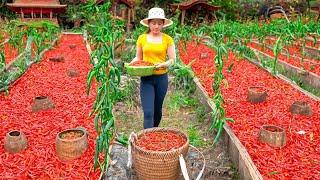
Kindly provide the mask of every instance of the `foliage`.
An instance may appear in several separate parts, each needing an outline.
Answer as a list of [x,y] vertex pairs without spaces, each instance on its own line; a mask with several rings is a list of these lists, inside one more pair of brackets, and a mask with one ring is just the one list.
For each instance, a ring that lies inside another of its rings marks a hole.
[[171,71],[174,76],[174,81],[173,83],[176,90],[182,90],[187,94],[193,94],[195,90],[195,86],[193,82],[194,73],[193,72],[191,68],[191,64],[193,63],[188,64],[187,66],[182,64],[180,61],[177,61],[170,69],[170,73]]
[[[101,6],[96,6],[94,1],[92,0],[87,2],[84,7],[88,12],[92,12],[91,17],[88,18],[88,23],[86,26],[87,31],[91,41],[94,46],[94,49],[91,55],[91,62],[93,66],[88,75],[87,80],[87,91],[89,94],[92,83],[95,79],[97,86],[97,93],[92,112],[89,114],[94,116],[94,125],[98,135],[96,141],[96,148],[94,158],[94,166],[95,170],[99,166],[103,174],[108,166],[109,156],[109,147],[115,132],[115,119],[112,111],[114,103],[116,99],[119,87],[120,79],[120,72],[114,60],[114,52],[115,42],[120,39],[123,32],[123,22],[119,22],[118,20],[112,18],[109,9],[111,5],[109,2],[105,3]],[[101,154],[104,159],[100,160]]]
[[186,107],[195,106],[197,102],[196,101],[194,98],[192,98],[190,94],[188,95],[184,95],[186,94],[182,91],[176,90],[171,97],[168,103],[169,103],[168,105],[171,112],[178,110],[183,107]]
[[25,45],[26,41],[21,41],[22,39],[26,39],[31,36],[33,40],[34,46],[35,44],[34,51],[36,51],[37,56],[43,50],[49,46],[51,41],[55,38],[58,32],[60,31],[58,27],[51,22],[50,21],[28,22],[21,22],[16,20],[12,20],[8,25],[8,30],[7,31],[10,37],[8,43],[19,50],[17,51],[21,52],[23,49]]
[[200,135],[198,130],[193,126],[189,126],[187,130],[188,135],[190,144],[196,147],[200,147],[204,145],[205,143],[202,139]]
[[8,2],[5,0],[1,0],[0,5],[0,22],[2,18],[3,19],[7,19],[6,18],[10,20],[13,19],[17,18],[17,16],[13,11],[9,10],[5,4]]
[[237,11],[239,8],[239,3],[238,5],[237,0],[211,0],[208,2],[210,2],[215,5],[220,6],[222,7],[220,8],[222,9],[218,10],[218,15],[224,19],[235,20],[236,18]]
[[[7,43],[19,50],[17,51],[24,54],[22,56],[14,61],[12,65],[13,67],[17,67],[16,69],[9,71],[3,71],[0,75],[0,88],[7,91],[9,84],[25,72],[32,62],[40,61],[40,53],[46,48],[50,48],[52,41],[56,38],[59,31],[58,27],[54,25],[50,22],[45,21],[33,22],[23,22],[12,20],[7,26],[7,32],[10,37]],[[4,61],[5,63],[4,52],[0,49],[0,58],[2,66],[5,66]],[[33,60],[32,54],[32,50],[36,56]]]

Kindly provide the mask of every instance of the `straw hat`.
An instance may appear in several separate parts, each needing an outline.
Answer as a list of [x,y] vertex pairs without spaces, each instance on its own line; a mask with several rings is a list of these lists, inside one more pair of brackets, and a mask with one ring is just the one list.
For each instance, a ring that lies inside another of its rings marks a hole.
[[163,9],[159,8],[152,8],[149,10],[148,17],[140,21],[141,24],[147,27],[149,27],[148,22],[148,20],[153,19],[163,19],[164,21],[164,26],[162,27],[167,27],[173,24],[173,22],[169,19],[165,18],[165,14]]

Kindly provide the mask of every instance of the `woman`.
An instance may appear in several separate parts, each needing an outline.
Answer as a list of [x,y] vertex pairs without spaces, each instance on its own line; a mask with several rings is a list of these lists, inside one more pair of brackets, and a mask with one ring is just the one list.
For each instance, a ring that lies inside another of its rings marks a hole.
[[173,22],[170,20],[165,18],[164,10],[160,8],[153,8],[149,10],[148,17],[140,21],[141,24],[149,28],[147,33],[140,35],[137,41],[136,52],[136,56],[132,62],[137,61],[144,61],[149,62],[155,65],[154,75],[151,76],[141,77],[140,90],[140,94],[142,106],[144,114],[144,128],[158,127],[160,123],[162,115],[162,107],[165,96],[167,92],[168,84],[168,67],[175,62],[175,48],[173,40],[170,36],[166,34],[161,32],[162,28],[170,26]]

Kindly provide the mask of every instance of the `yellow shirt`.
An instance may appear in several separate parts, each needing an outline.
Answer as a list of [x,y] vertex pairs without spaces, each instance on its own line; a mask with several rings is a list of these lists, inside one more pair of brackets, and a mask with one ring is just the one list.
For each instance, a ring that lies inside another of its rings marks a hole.
[[[137,46],[142,48],[143,56],[143,61],[146,61],[154,64],[158,63],[162,63],[166,61],[167,55],[167,51],[168,47],[174,44],[174,42],[172,38],[168,35],[164,33],[162,33],[162,42],[149,42],[147,39],[147,34],[144,34],[140,35],[137,41]],[[154,70],[154,74],[163,74],[167,72],[168,71],[167,68],[165,69]]]

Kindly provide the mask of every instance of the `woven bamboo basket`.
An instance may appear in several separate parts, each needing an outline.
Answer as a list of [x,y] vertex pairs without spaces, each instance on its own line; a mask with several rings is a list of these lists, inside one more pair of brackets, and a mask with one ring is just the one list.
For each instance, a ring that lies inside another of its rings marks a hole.
[[185,158],[188,151],[189,145],[189,141],[186,135],[182,132],[177,129],[171,128],[150,128],[141,131],[137,135],[138,138],[148,132],[172,132],[183,136],[187,140],[185,144],[179,148],[169,151],[164,152],[147,150],[143,149],[135,144],[136,141],[133,141],[132,146],[132,155],[134,168],[137,173],[139,180],[150,180],[154,179],[161,180],[173,180],[178,178],[180,172],[179,155],[182,154]]
[[[65,161],[72,160],[80,157],[86,150],[88,146],[87,139],[87,134],[85,130],[79,129],[68,129],[66,130],[61,132],[57,134],[56,141],[56,149],[58,156],[61,159],[59,160]],[[81,137],[80,137],[73,139],[65,139],[64,140],[63,135],[70,132],[78,132],[82,134]]]

